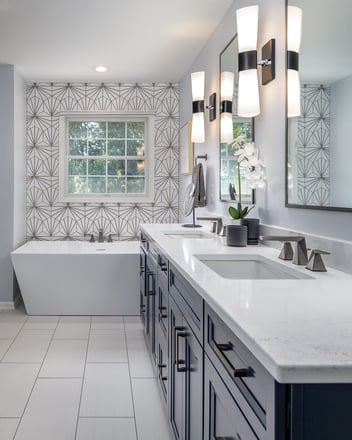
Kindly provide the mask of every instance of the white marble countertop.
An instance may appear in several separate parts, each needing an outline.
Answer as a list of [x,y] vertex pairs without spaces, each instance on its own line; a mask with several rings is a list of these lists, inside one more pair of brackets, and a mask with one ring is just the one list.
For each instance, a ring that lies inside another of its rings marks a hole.
[[[156,242],[158,247],[181,272],[188,281],[250,350],[279,383],[352,383],[352,275],[329,268],[328,272],[322,273],[307,271],[304,266],[297,266],[278,259],[278,250],[263,245],[240,248],[226,246],[223,238],[209,233],[210,239],[191,239],[171,238],[164,232],[187,231],[179,225],[161,224],[146,224],[141,226],[146,234]],[[196,258],[195,254],[252,254],[260,255],[306,275],[310,275],[312,279],[237,280],[222,278]],[[209,229],[209,222],[200,230],[207,233]]]

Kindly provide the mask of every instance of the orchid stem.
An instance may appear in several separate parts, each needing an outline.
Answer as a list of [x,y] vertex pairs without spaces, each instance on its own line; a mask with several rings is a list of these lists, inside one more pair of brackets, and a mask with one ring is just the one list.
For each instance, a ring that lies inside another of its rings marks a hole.
[[241,189],[241,185],[240,168],[240,164],[237,160],[238,176],[238,187],[239,199],[239,203],[242,204],[242,198]]

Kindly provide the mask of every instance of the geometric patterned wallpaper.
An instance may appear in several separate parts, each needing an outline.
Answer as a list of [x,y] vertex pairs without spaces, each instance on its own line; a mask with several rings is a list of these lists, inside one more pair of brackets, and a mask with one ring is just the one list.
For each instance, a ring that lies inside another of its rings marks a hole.
[[[179,85],[172,83],[31,83],[27,88],[27,240],[83,240],[84,234],[97,234],[101,227],[105,234],[118,234],[113,240],[138,240],[139,223],[174,223],[178,221],[179,103]],[[59,115],[65,111],[155,111],[154,179],[155,195],[153,203],[64,203],[58,201],[59,185],[58,171],[59,167]]]
[[297,177],[298,191],[297,196],[299,204],[325,206],[330,206],[330,87],[323,85],[303,85],[301,89],[301,106],[302,116],[298,118],[298,133],[296,147]]

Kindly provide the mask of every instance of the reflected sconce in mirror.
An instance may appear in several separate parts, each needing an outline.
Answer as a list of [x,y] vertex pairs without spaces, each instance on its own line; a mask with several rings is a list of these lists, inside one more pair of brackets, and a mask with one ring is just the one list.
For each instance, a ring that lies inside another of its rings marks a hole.
[[270,40],[262,47],[262,60],[257,61],[257,42],[259,6],[250,6],[236,10],[237,25],[238,47],[239,51],[238,58],[239,73],[238,96],[238,115],[242,117],[254,117],[260,114],[259,90],[258,81],[258,73],[257,69],[258,65],[262,66],[262,84],[265,85],[275,79],[275,39]]
[[301,116],[300,94],[299,61],[299,53],[301,41],[302,25],[302,9],[295,6],[288,6],[287,11],[287,107],[287,117],[292,117]]
[[[205,127],[204,114],[205,110],[204,97],[205,73],[204,70],[199,72],[195,72],[191,74],[192,100],[192,114],[193,112],[192,122],[191,141],[197,143],[201,143],[205,142]],[[209,96],[209,103],[206,107],[209,111],[209,121],[212,121],[216,119],[216,92]]]
[[225,71],[221,73],[220,89],[221,87],[220,120],[220,143],[229,143],[233,141],[233,122],[232,107],[234,84],[234,72]]

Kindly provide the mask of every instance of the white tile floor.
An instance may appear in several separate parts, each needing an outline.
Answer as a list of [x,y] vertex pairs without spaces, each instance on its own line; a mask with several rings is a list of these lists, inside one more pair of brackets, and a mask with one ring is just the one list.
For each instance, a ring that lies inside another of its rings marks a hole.
[[22,307],[14,311],[0,311],[0,440],[172,440],[152,366],[143,336],[142,325],[138,317],[73,317],[27,316]]

